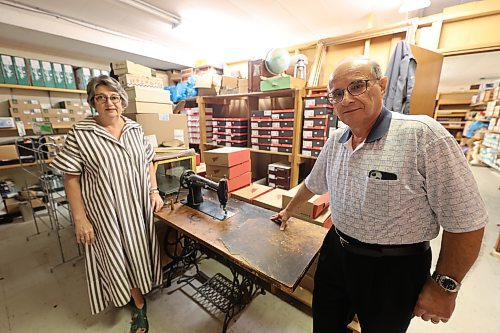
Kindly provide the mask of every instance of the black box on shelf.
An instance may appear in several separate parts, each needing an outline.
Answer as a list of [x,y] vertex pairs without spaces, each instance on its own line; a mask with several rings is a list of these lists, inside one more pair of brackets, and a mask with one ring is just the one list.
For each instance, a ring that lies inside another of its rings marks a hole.
[[272,123],[271,121],[263,120],[253,120],[252,118],[251,124],[251,128],[258,128],[262,127],[264,128],[268,128],[272,127]]
[[293,121],[287,120],[273,120],[271,127],[276,128],[293,128]]
[[219,133],[231,134],[240,133],[245,133],[245,135],[248,131],[248,128],[245,126],[213,126],[213,131]]
[[271,117],[272,115],[272,110],[254,110],[250,112],[251,117],[263,118],[264,117]]
[[274,110],[270,111],[272,112],[271,118],[274,119],[293,119],[294,117],[294,109],[284,109],[282,110]]
[[265,144],[269,145],[273,142],[270,141],[272,140],[271,137],[266,137],[268,138],[262,137],[252,137],[251,140],[252,144]]
[[302,147],[304,148],[317,147],[322,148],[326,142],[327,138],[322,138],[310,139],[304,138],[302,143]]
[[272,145],[273,144],[277,144],[292,145],[293,138],[274,138],[274,136],[271,140]]
[[322,106],[321,107],[309,108],[305,109],[304,112],[304,118],[307,118],[324,115],[330,115],[333,113],[333,109],[328,107]]
[[253,136],[271,136],[271,130],[269,129],[252,129],[251,134]]
[[302,148],[302,155],[305,156],[309,156],[318,157],[321,151],[321,148],[317,147],[311,147],[309,148]]
[[330,105],[327,98],[327,93],[319,93],[317,94],[312,94],[304,98],[304,104],[305,108],[312,107],[310,106],[325,105]]
[[248,126],[248,119],[244,118],[213,118],[212,121],[213,126],[231,126],[229,127],[236,126]]

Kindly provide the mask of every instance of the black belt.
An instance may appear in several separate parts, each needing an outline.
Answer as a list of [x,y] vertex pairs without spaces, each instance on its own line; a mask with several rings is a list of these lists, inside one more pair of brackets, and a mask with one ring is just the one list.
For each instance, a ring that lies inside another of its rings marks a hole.
[[429,241],[411,244],[397,245],[381,245],[364,243],[344,234],[334,227],[336,233],[343,248],[352,253],[362,255],[373,257],[394,256],[406,256],[422,254],[427,251],[430,247]]

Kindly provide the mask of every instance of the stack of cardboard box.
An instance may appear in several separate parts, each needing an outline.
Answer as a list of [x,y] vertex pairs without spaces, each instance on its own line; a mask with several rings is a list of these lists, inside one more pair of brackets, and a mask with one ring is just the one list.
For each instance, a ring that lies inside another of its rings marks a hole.
[[247,147],[248,139],[248,118],[213,118],[212,123],[214,128],[213,139],[216,143],[216,144],[229,147]]
[[304,101],[305,110],[304,111],[303,134],[302,149],[302,155],[307,156],[313,156],[317,157],[327,140],[331,135],[333,131],[337,128],[337,118],[333,113],[333,106],[328,102],[326,93],[319,93],[307,96]]
[[294,117],[294,109],[280,109],[276,110],[251,110],[251,136],[252,148],[255,149],[279,152],[290,153],[292,152]]
[[73,101],[63,101],[58,104],[56,108],[42,107],[39,101],[37,100],[9,99],[9,108],[11,116],[16,121],[22,121],[26,129],[32,128],[33,123],[50,122],[54,128],[68,128],[77,122],[86,117],[91,115],[91,110],[87,103],[83,104]]
[[[295,208],[294,216],[300,219],[319,225],[326,227],[330,227],[332,223],[331,218],[331,213],[329,209],[329,195],[330,194],[326,193],[322,195],[315,195],[309,200],[298,207]],[[286,191],[282,195],[282,208],[285,208],[295,195],[299,189],[300,185]]]
[[250,152],[248,148],[225,147],[204,152],[204,160],[206,164],[206,174],[207,178],[217,182],[224,178],[228,179],[228,187],[229,193],[248,185],[251,183],[251,169]]
[[290,189],[291,173],[291,167],[290,163],[277,162],[279,163],[273,163],[268,165],[268,185],[273,188]]
[[[187,114],[189,135],[189,143],[196,144],[200,144],[201,136],[200,123],[199,110],[198,106],[193,108],[184,108],[184,112]],[[212,143],[213,133],[212,121],[213,109],[211,108],[205,108],[206,140],[207,143]]]

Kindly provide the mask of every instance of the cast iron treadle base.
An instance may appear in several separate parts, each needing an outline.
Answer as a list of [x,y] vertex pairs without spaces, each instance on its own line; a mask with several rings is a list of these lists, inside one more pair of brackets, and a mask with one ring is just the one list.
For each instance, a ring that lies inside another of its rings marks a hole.
[[228,312],[231,305],[231,299],[232,281],[221,274],[217,273],[202,285],[197,288],[197,292],[193,296],[193,298],[208,311],[214,315],[217,309],[224,313]]
[[227,209],[227,213],[224,212],[219,203],[217,203],[210,201],[204,201],[198,205],[193,205],[188,203],[187,200],[184,199],[180,201],[181,203],[215,218],[222,221],[235,215],[235,212],[228,210]]

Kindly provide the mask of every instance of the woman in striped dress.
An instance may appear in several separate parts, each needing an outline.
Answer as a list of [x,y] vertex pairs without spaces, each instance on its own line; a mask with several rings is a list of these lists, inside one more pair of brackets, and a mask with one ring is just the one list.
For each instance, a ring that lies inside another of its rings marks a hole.
[[73,126],[67,136],[64,147],[51,165],[65,173],[64,181],[67,196],[72,212],[77,242],[85,246],[85,266],[92,314],[96,314],[106,308],[110,301],[116,306],[132,305],[133,312],[131,332],[148,332],[148,326],[144,295],[150,291],[153,286],[161,283],[162,277],[159,248],[153,222],[153,211],[161,209],[163,202],[158,192],[153,164],[154,151],[145,138],[143,131],[139,124],[121,115],[128,104],[128,96],[119,83],[114,79],[107,76],[100,76],[91,80],[87,87],[88,103],[97,110],[98,115],[84,119]]

